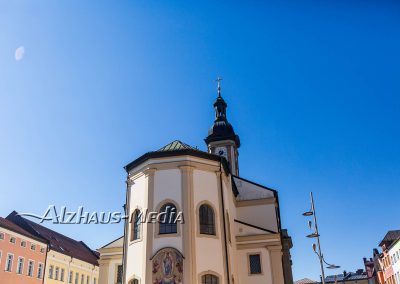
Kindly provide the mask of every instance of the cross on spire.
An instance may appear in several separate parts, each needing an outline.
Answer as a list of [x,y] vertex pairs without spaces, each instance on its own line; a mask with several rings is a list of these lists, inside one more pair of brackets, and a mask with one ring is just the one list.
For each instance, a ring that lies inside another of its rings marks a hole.
[[215,81],[217,82],[217,85],[218,97],[221,97],[221,82],[223,79],[223,77],[222,79],[219,75]]

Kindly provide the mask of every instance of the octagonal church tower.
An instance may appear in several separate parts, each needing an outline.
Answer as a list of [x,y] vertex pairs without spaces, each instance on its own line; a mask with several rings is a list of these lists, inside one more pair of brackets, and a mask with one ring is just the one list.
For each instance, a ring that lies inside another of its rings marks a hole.
[[119,276],[127,284],[176,284],[180,283],[193,284],[241,283],[292,284],[290,252],[291,240],[286,231],[281,229],[278,195],[277,191],[250,181],[238,176],[238,149],[241,142],[227,119],[226,109],[227,105],[221,96],[218,85],[218,96],[214,104],[215,112],[215,120],[205,140],[208,148],[208,152],[201,151],[180,141],[174,141],[155,151],[146,153],[126,166],[127,179],[126,211],[130,218],[126,221],[123,242],[123,274]]

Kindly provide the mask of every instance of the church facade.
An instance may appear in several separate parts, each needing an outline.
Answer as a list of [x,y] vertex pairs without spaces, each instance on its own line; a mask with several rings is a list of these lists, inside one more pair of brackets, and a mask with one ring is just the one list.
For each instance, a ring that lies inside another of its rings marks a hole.
[[121,259],[113,262],[122,264],[119,274],[108,273],[109,270],[116,271],[107,260],[107,247],[100,251],[100,284],[112,283],[141,284],[195,284],[232,284],[236,283],[245,284],[259,283],[274,284],[292,284],[290,249],[292,244],[286,230],[281,228],[280,211],[277,191],[250,181],[239,176],[238,150],[240,146],[240,140],[227,118],[226,112],[227,104],[221,96],[218,86],[218,96],[214,104],[215,116],[214,122],[205,140],[208,152],[201,151],[180,141],[175,141],[156,151],[146,153],[126,166],[127,175],[126,212],[130,217],[125,223],[124,234],[121,244]]

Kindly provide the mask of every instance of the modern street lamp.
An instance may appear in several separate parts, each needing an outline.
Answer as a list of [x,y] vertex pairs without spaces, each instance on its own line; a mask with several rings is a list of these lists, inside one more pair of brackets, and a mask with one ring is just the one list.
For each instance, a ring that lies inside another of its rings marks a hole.
[[325,260],[321,250],[320,239],[320,237],[318,229],[316,213],[314,201],[312,192],[310,192],[311,206],[311,210],[303,213],[303,216],[308,217],[313,216],[313,218],[314,224],[312,221],[308,221],[308,224],[309,228],[313,230],[313,233],[307,235],[307,238],[316,238],[317,240],[317,244],[313,243],[312,247],[314,252],[315,252],[319,259],[320,263],[321,272],[322,284],[326,284],[325,283],[324,262],[327,266],[326,269],[336,269],[341,267],[333,264],[328,264]]

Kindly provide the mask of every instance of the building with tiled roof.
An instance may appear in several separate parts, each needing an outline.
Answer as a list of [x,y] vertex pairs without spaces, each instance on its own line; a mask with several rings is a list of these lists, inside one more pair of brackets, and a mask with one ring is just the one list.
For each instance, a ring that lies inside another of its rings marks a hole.
[[75,240],[36,223],[21,216],[14,211],[6,217],[6,220],[14,224],[36,238],[44,240],[48,245],[48,249],[46,261],[45,278],[45,283],[51,284],[66,281],[72,281],[70,283],[80,283],[97,284],[99,272],[98,255],[95,251],[91,250],[84,242]]
[[389,230],[379,244],[381,248],[381,253],[374,253],[374,258],[380,265],[375,267],[376,269],[377,278],[381,283],[392,284],[396,284],[396,276],[393,268],[394,260],[391,256],[389,251],[392,246],[396,241],[400,239],[400,230]]
[[355,272],[348,272],[344,271],[343,273],[335,275],[326,276],[325,279],[325,283],[347,283],[352,284],[350,283],[365,284],[370,284],[372,278],[368,276],[367,272],[366,272],[362,269],[360,269]]
[[1,266],[0,273],[0,284],[39,284],[43,283],[45,265],[46,261],[47,247],[47,241],[34,235],[8,220],[0,217],[0,262]]

